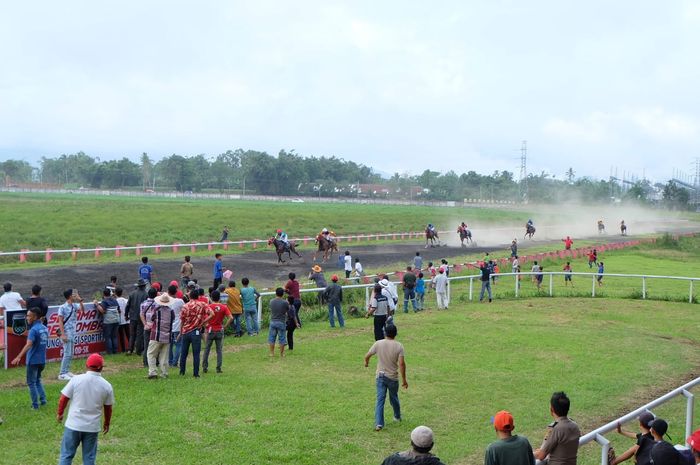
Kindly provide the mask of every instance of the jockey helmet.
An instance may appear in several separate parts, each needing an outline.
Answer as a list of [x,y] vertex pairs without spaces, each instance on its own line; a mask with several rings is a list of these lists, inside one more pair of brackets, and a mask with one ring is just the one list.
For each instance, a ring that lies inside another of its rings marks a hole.
[[324,227],[322,230],[322,233],[327,233],[328,231],[328,229]]
[[428,225],[428,228],[432,228],[433,226],[430,222]]
[[278,234],[282,233],[282,230],[281,229],[277,229],[276,233],[277,231],[277,235]]

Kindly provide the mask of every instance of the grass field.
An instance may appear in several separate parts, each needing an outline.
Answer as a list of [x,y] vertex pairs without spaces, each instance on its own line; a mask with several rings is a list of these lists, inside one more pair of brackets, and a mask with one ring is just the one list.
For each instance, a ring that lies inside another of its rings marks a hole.
[[[697,376],[700,365],[700,339],[696,304],[622,299],[569,297],[506,299],[499,295],[493,304],[466,303],[463,289],[454,289],[456,301],[448,311],[398,315],[399,339],[406,348],[409,389],[400,393],[404,422],[390,423],[382,433],[373,432],[374,363],[366,370],[361,359],[372,342],[371,321],[355,317],[343,331],[327,329],[327,321],[308,321],[295,335],[296,351],[284,359],[268,359],[264,337],[227,339],[223,374],[149,381],[138,360],[120,355],[107,358],[106,378],[114,385],[117,399],[111,433],[101,438],[99,462],[107,464],[129,463],[377,464],[389,453],[407,448],[410,430],[421,423],[431,426],[436,434],[436,453],[448,464],[482,464],[484,447],[495,438],[488,419],[499,409],[507,408],[515,414],[516,430],[538,447],[549,419],[547,398],[555,390],[566,390],[572,400],[572,416],[586,432]],[[8,463],[41,464],[56,462],[62,429],[55,421],[55,406],[61,384],[55,380],[58,364],[50,364],[45,373],[50,408],[31,412],[22,369],[0,373],[1,414],[5,419],[0,444]],[[684,239],[651,247],[612,252],[604,260],[620,272],[642,271],[652,274],[698,274],[698,239]],[[655,411],[669,420],[673,441],[682,443],[685,405],[681,399]],[[599,461],[599,449],[591,444],[580,452],[580,463],[593,464]],[[628,440],[610,434],[619,453],[631,445]]]

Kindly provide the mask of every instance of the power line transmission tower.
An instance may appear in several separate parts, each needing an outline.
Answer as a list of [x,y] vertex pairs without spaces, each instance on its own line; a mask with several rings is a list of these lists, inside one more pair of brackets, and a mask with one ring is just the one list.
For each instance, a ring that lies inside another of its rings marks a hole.
[[700,158],[696,158],[695,163],[695,174],[694,183],[695,197],[695,201],[696,211],[700,206]]
[[523,139],[521,147],[521,155],[520,178],[520,195],[521,201],[526,202],[528,198],[527,177],[527,141]]

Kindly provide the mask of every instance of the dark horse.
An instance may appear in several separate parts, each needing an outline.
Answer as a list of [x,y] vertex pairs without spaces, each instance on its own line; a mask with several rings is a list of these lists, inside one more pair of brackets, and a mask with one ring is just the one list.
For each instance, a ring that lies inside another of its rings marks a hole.
[[467,243],[472,243],[472,234],[470,230],[461,226],[459,226],[457,230],[459,234],[461,245],[463,248],[465,246],[464,242],[466,239]]
[[621,234],[622,236],[626,236],[627,234],[627,227],[624,221],[622,221],[620,225]]
[[604,224],[602,220],[598,220],[597,225],[598,233],[601,234],[605,233],[605,228]]
[[439,236],[437,230],[432,230],[426,227],[425,232],[426,240],[426,244],[425,248],[428,248],[428,241],[430,241],[430,247],[434,247],[434,244],[436,240],[439,247],[440,243]]
[[323,252],[322,262],[326,262],[330,255],[331,256],[333,252],[338,252],[337,241],[332,241],[326,238],[324,234],[320,234],[316,237],[315,241],[318,245],[318,249],[313,256],[313,261],[316,261],[316,257],[318,252]]
[[275,238],[276,237],[271,237],[268,241],[268,245],[274,245],[278,258],[278,263],[282,263],[286,262],[282,258],[283,253],[288,253],[289,258],[290,262],[292,258],[291,253],[297,254],[298,258],[302,256],[296,250],[296,241],[290,241],[287,247],[284,242]]
[[527,237],[529,237],[531,240],[534,235],[536,231],[536,229],[534,226],[534,225],[528,223],[527,225],[526,223],[526,232],[524,238]]

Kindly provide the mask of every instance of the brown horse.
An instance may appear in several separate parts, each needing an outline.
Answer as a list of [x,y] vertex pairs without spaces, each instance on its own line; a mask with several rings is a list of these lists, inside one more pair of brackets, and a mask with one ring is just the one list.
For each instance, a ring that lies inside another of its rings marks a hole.
[[533,237],[536,231],[536,229],[534,226],[534,225],[528,223],[527,225],[526,223],[526,232],[524,238],[529,236],[530,240]]
[[296,245],[297,245],[295,241],[290,241],[287,247],[284,242],[274,237],[268,238],[268,245],[274,245],[278,258],[278,263],[286,263],[282,258],[283,253],[288,253],[289,258],[290,262],[292,258],[291,253],[297,254],[298,258],[302,256],[296,250]]
[[440,241],[439,236],[437,230],[432,230],[426,227],[425,231],[426,243],[425,248],[429,247],[428,241],[430,241],[430,247],[434,247],[435,245],[435,241],[437,241],[437,245],[440,246]]
[[466,228],[465,228],[460,225],[457,230],[458,233],[460,238],[462,248],[463,247],[465,247],[464,241],[466,240],[468,244],[473,242],[472,239],[472,234],[470,230]]
[[322,262],[326,262],[333,252],[338,252],[337,239],[332,241],[326,238],[324,234],[320,234],[316,237],[315,241],[318,245],[318,249],[313,255],[313,260],[315,263],[318,252],[323,252]]

